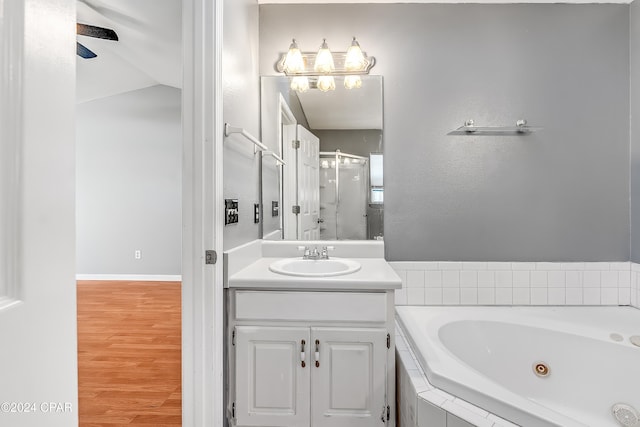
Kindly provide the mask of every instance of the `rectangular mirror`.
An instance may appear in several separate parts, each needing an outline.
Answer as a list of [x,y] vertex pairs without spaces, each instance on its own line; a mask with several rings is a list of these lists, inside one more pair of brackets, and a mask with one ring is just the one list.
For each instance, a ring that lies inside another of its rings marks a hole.
[[261,237],[265,239],[309,240],[350,240],[383,239],[384,190],[382,165],[383,153],[383,76],[362,76],[362,84],[360,88],[346,89],[343,84],[343,77],[336,77],[336,90],[325,92],[318,90],[312,80],[308,91],[300,92],[290,89],[290,78],[282,76],[263,76],[261,80],[261,140],[275,153],[284,159],[286,165],[279,165],[269,152],[263,153],[261,168]]

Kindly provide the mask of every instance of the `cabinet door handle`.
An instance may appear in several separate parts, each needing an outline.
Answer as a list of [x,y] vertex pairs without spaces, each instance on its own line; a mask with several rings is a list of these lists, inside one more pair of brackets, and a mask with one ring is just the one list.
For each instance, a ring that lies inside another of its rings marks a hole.
[[319,348],[320,344],[319,340],[315,340],[315,366],[318,367],[320,366],[320,361],[319,363],[320,357],[320,352]]
[[301,367],[304,368],[305,368],[306,365],[305,361],[306,357],[305,352],[305,346],[306,342],[305,340],[301,340],[301,351],[300,355],[301,361]]

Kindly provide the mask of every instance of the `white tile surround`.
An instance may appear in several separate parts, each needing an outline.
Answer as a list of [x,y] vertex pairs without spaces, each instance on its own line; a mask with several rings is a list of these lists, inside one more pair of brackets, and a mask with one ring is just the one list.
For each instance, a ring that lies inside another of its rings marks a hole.
[[631,305],[637,308],[640,308],[640,264],[632,263],[631,266]]
[[[392,266],[402,279],[403,288],[396,291],[396,305],[631,305],[640,309],[640,264],[627,262],[553,263],[439,262],[390,262]],[[430,384],[400,330],[396,327],[397,394],[398,427],[515,427],[516,425],[437,388]]]
[[574,262],[568,263],[536,262],[389,262],[402,279],[403,287],[396,291],[396,305],[633,305],[640,308],[640,264],[628,262]]
[[399,328],[396,328],[397,403],[398,427],[470,427],[474,426],[485,427],[517,427],[516,425],[437,388],[431,385],[419,365],[415,356],[407,344]]

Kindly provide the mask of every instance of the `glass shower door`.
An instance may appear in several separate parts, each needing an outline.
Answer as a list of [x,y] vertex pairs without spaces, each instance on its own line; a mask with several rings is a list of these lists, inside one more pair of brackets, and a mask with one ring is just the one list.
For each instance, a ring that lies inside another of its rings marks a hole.
[[337,234],[339,239],[355,240],[362,240],[367,239],[367,220],[366,216],[367,198],[367,182],[366,163],[357,159],[351,159],[344,157],[339,165],[338,190],[337,229]]
[[367,208],[368,186],[368,170],[367,159],[338,152],[330,155],[327,153],[321,157],[320,166],[320,215],[321,219],[320,236],[321,240],[362,240],[367,239]]

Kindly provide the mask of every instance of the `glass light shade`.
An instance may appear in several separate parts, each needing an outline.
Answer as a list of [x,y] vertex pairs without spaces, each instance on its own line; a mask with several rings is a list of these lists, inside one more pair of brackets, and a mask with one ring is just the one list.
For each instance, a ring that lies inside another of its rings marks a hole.
[[296,43],[295,39],[293,39],[286,56],[283,66],[285,72],[290,73],[298,73],[304,71],[305,68],[303,59],[302,54]]
[[298,77],[293,77],[293,78],[290,85],[291,89],[300,92],[306,92],[309,88],[309,81],[307,77],[305,76],[296,76]]
[[359,71],[364,70],[366,63],[365,58],[360,46],[355,37],[354,37],[351,45],[347,51],[344,65],[347,71]]
[[320,91],[325,92],[335,90],[336,86],[335,85],[335,81],[333,76],[320,76],[317,83],[317,87]]
[[349,75],[345,77],[344,82],[344,86],[346,89],[350,89],[359,88],[362,86],[362,81],[359,75]]
[[330,73],[335,70],[333,56],[329,49],[325,39],[323,39],[323,43],[317,53],[314,65],[314,71],[322,73]]

